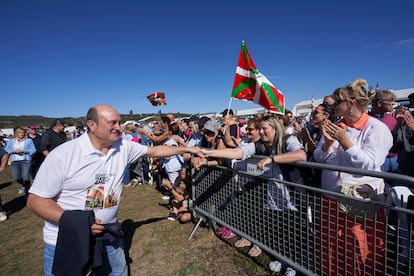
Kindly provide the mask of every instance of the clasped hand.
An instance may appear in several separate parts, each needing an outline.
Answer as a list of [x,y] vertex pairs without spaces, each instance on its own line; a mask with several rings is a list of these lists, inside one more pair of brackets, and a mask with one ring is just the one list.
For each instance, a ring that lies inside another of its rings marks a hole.
[[336,140],[341,141],[345,136],[346,138],[346,132],[345,130],[346,126],[338,125],[335,124],[328,120],[325,120],[322,125],[322,133],[325,139],[325,141],[332,141]]

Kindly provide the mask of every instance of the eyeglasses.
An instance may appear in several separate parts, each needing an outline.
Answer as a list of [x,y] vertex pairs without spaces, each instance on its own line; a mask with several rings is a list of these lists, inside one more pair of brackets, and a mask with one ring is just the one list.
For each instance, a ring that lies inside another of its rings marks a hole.
[[245,129],[248,131],[253,131],[258,129],[255,128],[251,128],[249,127]]

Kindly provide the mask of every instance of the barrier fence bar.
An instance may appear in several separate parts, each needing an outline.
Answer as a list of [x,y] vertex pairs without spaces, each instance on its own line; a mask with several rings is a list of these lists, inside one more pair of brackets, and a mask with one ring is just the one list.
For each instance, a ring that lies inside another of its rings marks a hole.
[[[274,178],[275,172],[271,165],[266,171],[258,171],[255,166],[261,157],[255,156],[234,169],[222,167],[203,167],[198,171],[194,171],[192,178],[193,214],[198,221],[190,235],[190,240],[203,220],[214,230],[221,226],[225,226],[239,236],[243,237],[257,245],[275,259],[282,261],[299,272],[308,275],[342,275],[347,274],[352,275],[363,274],[414,275],[414,243],[413,238],[414,196],[409,196],[414,190],[414,177],[320,164],[309,162],[298,162],[293,166],[300,168],[333,170],[382,178],[397,184],[384,194],[384,201],[367,202],[363,200],[299,183],[285,181]],[[358,233],[362,233],[366,240],[357,238],[342,240],[340,224],[359,222],[363,229],[351,228]],[[362,218],[343,214],[343,206],[362,206],[368,210],[383,210],[370,217],[371,212],[366,212]],[[365,241],[375,243],[377,247],[368,252],[364,247]],[[343,205],[331,200],[332,196],[342,200]],[[355,253],[362,259],[362,265],[355,259]],[[333,255],[328,252],[332,248],[336,249],[337,254]]]

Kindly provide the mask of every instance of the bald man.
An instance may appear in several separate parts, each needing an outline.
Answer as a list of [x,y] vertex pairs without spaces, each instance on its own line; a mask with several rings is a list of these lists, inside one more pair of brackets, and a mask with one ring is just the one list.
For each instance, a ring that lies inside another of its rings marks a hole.
[[89,256],[85,257],[82,253],[89,253],[88,243],[83,239],[94,239],[99,240],[107,252],[106,257],[110,267],[104,265],[100,268],[112,275],[127,275],[128,271],[122,244],[122,233],[117,217],[121,197],[123,176],[126,166],[143,156],[156,157],[165,157],[185,153],[199,154],[199,148],[161,146],[151,147],[120,139],[121,123],[120,114],[112,107],[108,105],[99,105],[89,109],[87,116],[87,132],[78,138],[65,143],[51,152],[44,161],[30,190],[27,205],[29,209],[45,220],[43,235],[45,245],[44,256],[44,263],[45,275],[59,274],[63,271],[72,275],[80,275],[90,268],[83,266],[90,261]]

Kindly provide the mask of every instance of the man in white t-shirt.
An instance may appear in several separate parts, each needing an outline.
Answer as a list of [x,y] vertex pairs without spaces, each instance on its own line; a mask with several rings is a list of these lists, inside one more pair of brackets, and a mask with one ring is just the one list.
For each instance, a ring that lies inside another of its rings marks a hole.
[[[89,109],[87,116],[87,132],[78,138],[65,143],[51,152],[47,157],[39,170],[31,188],[27,203],[28,208],[45,220],[43,234],[45,245],[44,261],[45,265],[45,275],[52,275],[52,269],[59,229],[59,225],[63,212],[71,210],[94,210],[95,220],[90,229],[92,235],[103,235],[107,232],[105,227],[109,224],[117,223],[117,215],[121,199],[122,183],[126,165],[133,162],[141,156],[157,157],[165,157],[180,154],[187,152],[199,155],[199,148],[192,148],[163,146],[149,147],[136,143],[120,139],[121,123],[120,115],[113,107],[106,105],[99,105]],[[106,248],[109,262],[111,266],[113,275],[127,275],[127,268],[123,248],[107,245]]]

